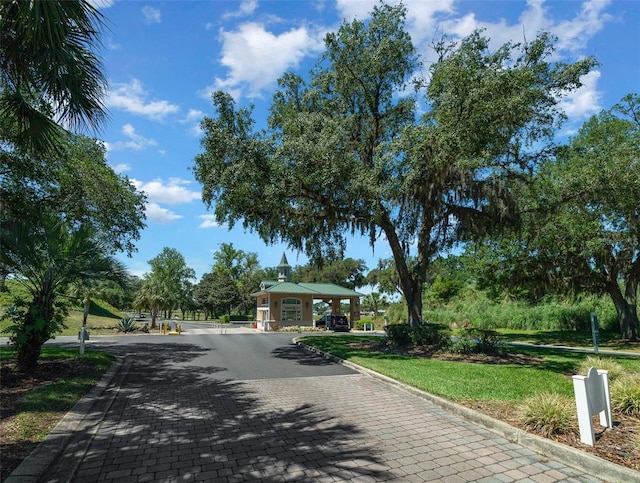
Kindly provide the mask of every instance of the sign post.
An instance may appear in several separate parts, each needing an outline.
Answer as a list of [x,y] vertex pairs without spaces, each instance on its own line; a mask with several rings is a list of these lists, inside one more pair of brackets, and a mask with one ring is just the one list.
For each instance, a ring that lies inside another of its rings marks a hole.
[[595,442],[594,430],[593,425],[592,416],[599,414],[600,418],[600,425],[604,427],[612,428],[612,421],[608,374],[607,370],[601,370],[591,367],[588,372],[587,376],[577,375],[573,376],[574,391],[576,402],[581,442],[585,444],[593,446]]
[[84,326],[83,326],[79,332],[78,335],[78,339],[80,340],[80,344],[79,355],[83,355],[85,351],[85,341],[90,339],[90,335],[89,333]]
[[597,317],[594,311],[591,314],[591,323],[594,353],[598,355],[599,332],[599,329]]

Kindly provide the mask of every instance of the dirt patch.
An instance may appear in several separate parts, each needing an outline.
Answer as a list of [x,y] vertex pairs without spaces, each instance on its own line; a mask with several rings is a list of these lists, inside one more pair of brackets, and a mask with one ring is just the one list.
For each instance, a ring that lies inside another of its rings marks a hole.
[[[592,447],[581,443],[577,423],[575,431],[568,434],[558,435],[548,438],[634,470],[640,471],[640,419],[613,412],[613,429],[600,428],[598,417],[594,417],[594,427],[596,435],[596,445]],[[412,348],[402,349],[388,346],[383,341],[356,341],[349,345],[355,348],[384,353],[402,355],[419,358],[426,358],[458,362],[490,364],[504,364],[533,366],[545,363],[543,359],[520,354],[501,353],[491,354],[454,354],[427,348]],[[517,408],[507,403],[497,402],[457,401],[458,403],[516,427],[531,432],[520,422]]]

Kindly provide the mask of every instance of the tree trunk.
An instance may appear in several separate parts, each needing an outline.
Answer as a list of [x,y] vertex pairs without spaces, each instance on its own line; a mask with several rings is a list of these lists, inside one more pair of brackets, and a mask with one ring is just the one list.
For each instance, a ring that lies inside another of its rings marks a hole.
[[83,316],[82,327],[86,328],[87,321],[90,310],[91,303],[91,299],[87,298],[86,297],[83,301],[84,308],[83,312]]
[[381,226],[386,235],[392,251],[399,279],[401,289],[406,300],[408,313],[408,324],[414,327],[421,325],[422,321],[422,282],[413,278],[408,267],[405,256],[392,223],[387,217],[381,224]]
[[40,306],[37,302],[32,303],[29,307],[25,315],[24,324],[21,329],[16,335],[17,364],[19,371],[28,371],[33,370],[37,366],[43,344],[49,339],[49,319],[52,313],[51,307],[47,307],[47,297],[41,294],[40,301],[45,307]]
[[633,281],[628,281],[624,296],[617,281],[607,281],[606,288],[613,301],[618,317],[619,324],[622,337],[631,341],[636,341],[638,334],[638,324],[639,326],[637,311],[636,300]]

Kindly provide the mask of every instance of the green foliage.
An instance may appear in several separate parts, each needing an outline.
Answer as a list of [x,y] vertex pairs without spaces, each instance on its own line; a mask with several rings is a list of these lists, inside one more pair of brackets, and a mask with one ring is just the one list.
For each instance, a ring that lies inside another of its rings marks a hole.
[[437,305],[423,313],[425,319],[446,325],[459,327],[470,325],[477,328],[496,329],[500,328],[518,330],[544,330],[589,331],[591,326],[591,312],[595,310],[601,328],[605,329],[612,324],[617,325],[617,318],[614,307],[606,297],[585,296],[578,298],[547,298],[534,304],[505,297],[497,300],[489,296],[487,292],[475,289],[474,286],[466,286],[450,302]]
[[419,326],[411,326],[407,324],[390,324],[385,327],[386,336],[388,344],[399,347],[413,346],[418,347],[432,346],[439,347],[446,343],[448,338],[448,334],[442,332],[442,327],[434,324],[423,324]]
[[443,302],[447,302],[459,292],[463,286],[463,282],[459,280],[449,278],[445,278],[438,274],[431,285],[428,292],[439,301]]
[[310,263],[301,267],[297,267],[291,277],[292,281],[296,281],[313,283],[315,282],[332,283],[349,288],[353,290],[363,285],[365,281],[365,272],[367,268],[363,260],[356,260],[352,258],[341,258],[335,259],[321,260],[316,263]]
[[456,336],[452,337],[452,338],[447,345],[446,349],[448,352],[460,354],[470,354],[475,352],[476,344],[474,340],[467,334],[463,334]]
[[4,144],[7,140],[7,131],[11,132],[10,142],[19,149],[29,149],[41,152],[52,149],[62,130],[54,119],[73,130],[79,127],[97,127],[106,119],[106,110],[103,103],[103,97],[107,89],[107,81],[99,59],[95,54],[100,44],[100,33],[104,18],[97,8],[87,1],[72,2],[51,0],[43,2],[0,1],[0,57],[2,61],[0,72],[0,110],[3,127],[0,135]]
[[615,379],[612,383],[610,389],[611,402],[612,410],[634,417],[640,418],[640,373],[627,373]]
[[575,401],[570,397],[549,392],[541,392],[530,397],[523,401],[519,407],[520,419],[526,428],[545,437],[570,433],[574,431],[576,427],[577,415],[575,405]]
[[481,329],[471,327],[462,329],[455,335],[449,339],[447,339],[447,343],[444,349],[450,352],[464,354],[480,353],[485,354],[497,354],[502,348],[501,343],[501,339],[497,331]]
[[117,330],[120,332],[127,333],[136,331],[137,327],[137,324],[132,318],[126,317],[120,320],[117,325]]
[[608,371],[608,378],[611,383],[623,375],[626,371],[624,367],[610,357],[589,356],[578,365],[576,369],[576,374],[581,375],[587,375],[590,368],[595,367],[596,369]]
[[640,326],[636,309],[640,273],[637,269],[637,252],[640,245],[640,221],[637,210],[640,200],[640,165],[637,161],[640,155],[640,96],[631,93],[610,110],[603,111],[586,122],[567,146],[563,146],[538,169],[532,185],[521,191],[519,198],[530,208],[524,212],[519,233],[500,237],[477,247],[479,280],[480,286],[499,292],[528,294],[536,302],[549,293],[562,294],[590,293],[597,296],[607,293],[616,308],[618,329],[624,337],[633,340],[640,334]]
[[[406,28],[406,6],[376,4],[368,20],[346,22],[325,37],[325,50],[306,83],[301,76],[288,72],[279,81],[265,131],[255,132],[251,110],[237,107],[231,95],[219,91],[212,96],[216,116],[203,119],[203,152],[195,157],[194,177],[203,185],[203,201],[214,208],[217,221],[233,225],[241,219],[244,227],[255,231],[267,244],[282,240],[316,260],[343,251],[347,233],[369,235],[372,245],[382,232],[390,245],[397,276],[381,289],[386,292],[394,284],[404,295],[410,325],[421,324],[422,291],[431,262],[441,253],[461,241],[486,233],[513,220],[515,200],[511,197],[514,180],[527,177],[562,120],[557,92],[570,92],[580,86],[580,78],[596,64],[592,59],[583,59],[571,65],[553,62],[553,39],[545,33],[524,45],[508,43],[496,50],[489,48],[489,40],[477,31],[454,46],[445,41],[435,44],[435,61],[429,63],[429,85],[419,76],[423,66]],[[425,92],[424,104],[430,109],[420,118],[418,93]],[[416,257],[408,257],[408,248],[419,239]]]
[[231,315],[233,311],[241,315],[241,320],[246,320],[255,312],[255,299],[250,295],[258,290],[264,272],[260,269],[256,252],[245,252],[234,248],[232,243],[222,243],[219,250],[214,253],[214,262],[211,273],[205,273],[194,289],[194,295],[197,306],[205,310],[206,314],[221,314],[225,313]]
[[385,327],[385,331],[388,343],[393,346],[402,347],[406,347],[410,345],[412,340],[411,336],[411,332],[412,328],[407,324],[390,324]]

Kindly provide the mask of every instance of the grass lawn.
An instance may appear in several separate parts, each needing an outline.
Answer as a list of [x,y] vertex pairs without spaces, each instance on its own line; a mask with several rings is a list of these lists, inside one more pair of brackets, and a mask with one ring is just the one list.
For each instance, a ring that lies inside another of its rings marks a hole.
[[[571,378],[581,360],[592,354],[569,352],[532,347],[509,347],[509,353],[520,354],[527,357],[524,363],[512,364],[475,363],[441,360],[434,358],[418,358],[409,356],[371,351],[360,347],[362,341],[381,339],[368,336],[345,335],[336,337],[308,336],[300,339],[305,343],[425,391],[453,401],[502,401],[516,403],[544,390],[573,397],[573,386]],[[640,358],[611,357],[631,371],[640,372]]]
[[[497,329],[502,339],[506,342],[525,342],[540,345],[550,345],[574,347],[591,349],[593,346],[592,333],[588,331],[550,330],[552,331]],[[627,352],[635,352],[640,354],[640,343],[622,340],[619,332],[609,332],[600,330],[599,335],[598,348],[604,350],[613,350]]]

